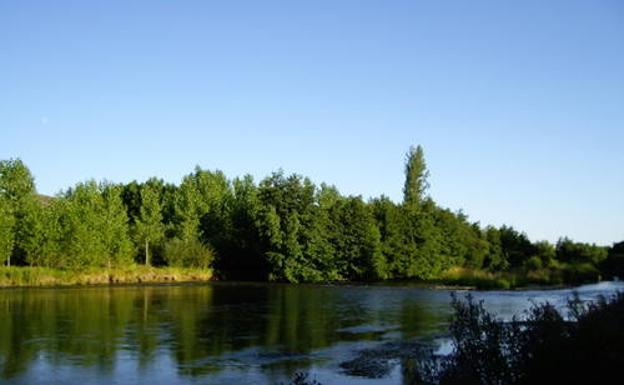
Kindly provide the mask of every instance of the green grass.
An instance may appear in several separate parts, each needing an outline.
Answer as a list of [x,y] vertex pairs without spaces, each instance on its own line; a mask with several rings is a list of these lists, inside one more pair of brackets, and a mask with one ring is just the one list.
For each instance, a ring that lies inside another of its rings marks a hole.
[[150,283],[186,282],[197,281],[210,281],[213,277],[213,272],[209,269],[176,268],[164,267],[150,267],[136,265],[122,268],[100,269],[90,269],[75,271],[63,270],[39,267],[0,267],[0,287],[47,286],[69,286]]
[[[161,267],[148,267],[140,265],[133,265],[128,267],[118,268],[94,268],[82,270],[64,270],[40,267],[12,267],[0,266],[0,287],[51,286],[108,285],[115,284],[165,283],[178,282],[209,281],[213,279],[213,271],[209,269]],[[551,267],[532,270],[519,270],[508,272],[489,272],[482,270],[457,267],[449,269],[438,278],[426,282],[435,285],[476,288],[482,290],[509,289],[520,288],[530,286],[551,286],[574,285],[599,281],[601,277],[597,269],[589,264],[558,264]]]
[[439,278],[431,280],[431,283],[440,285],[451,286],[475,288],[484,290],[499,289],[509,289],[515,286],[515,275],[507,273],[493,273],[482,270],[457,267],[454,267],[443,273]]
[[438,278],[430,281],[430,283],[448,286],[468,287],[483,290],[506,289],[511,289],[532,286],[552,286],[575,285],[600,281],[601,277],[599,271],[593,266],[589,264],[560,264],[549,267],[531,270],[523,269],[506,272],[498,272],[494,273],[478,269],[455,267],[450,269],[444,273]]

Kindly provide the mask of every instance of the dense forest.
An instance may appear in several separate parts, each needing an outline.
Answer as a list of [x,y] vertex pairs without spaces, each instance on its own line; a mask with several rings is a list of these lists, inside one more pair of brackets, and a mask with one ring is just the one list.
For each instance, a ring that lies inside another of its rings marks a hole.
[[403,201],[397,203],[384,196],[365,201],[361,196],[344,196],[333,186],[315,184],[307,178],[278,171],[256,183],[251,176],[229,179],[221,172],[197,168],[176,186],[155,177],[141,183],[135,181],[125,184],[91,181],[81,182],[52,198],[37,194],[33,176],[20,159],[0,160],[0,259],[8,266],[39,266],[68,270],[117,267],[136,264],[214,269],[220,279],[247,279],[289,282],[368,281],[395,279],[437,280],[457,271],[475,271],[491,274],[520,274],[537,283],[563,283],[607,278],[624,272],[624,242],[607,247],[575,242],[563,237],[554,245],[545,241],[533,242],[523,233],[509,226],[483,228],[463,214],[438,206],[427,193],[428,173],[422,147],[410,148],[406,156]]

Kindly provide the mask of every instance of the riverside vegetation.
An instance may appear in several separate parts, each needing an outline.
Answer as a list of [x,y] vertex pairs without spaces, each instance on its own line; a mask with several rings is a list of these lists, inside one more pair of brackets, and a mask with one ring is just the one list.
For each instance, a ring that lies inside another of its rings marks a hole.
[[[403,385],[507,385],[558,384],[575,385],[612,383],[616,379],[621,377],[621,368],[624,362],[624,293],[619,292],[610,297],[601,297],[595,302],[583,303],[577,295],[568,300],[568,315],[548,303],[536,304],[521,318],[516,317],[505,322],[486,310],[482,301],[476,301],[469,295],[464,299],[453,296],[454,313],[449,328],[453,349],[449,355],[435,355],[431,349],[423,348],[414,357],[402,359]],[[295,374],[289,385],[323,385],[305,372]]]
[[455,350],[448,356],[429,361],[430,365],[415,364],[411,384],[444,385],[448,384],[481,385],[490,384],[525,385],[542,383],[571,385],[575,384],[608,383],[621,376],[621,368],[624,362],[624,293],[620,292],[608,298],[602,297],[597,301],[585,304],[576,296],[569,300],[567,316],[550,303],[535,304],[523,319],[515,318],[508,322],[499,320],[484,308],[483,302],[475,302],[469,295],[464,301],[454,298],[453,304],[455,315],[449,329]]
[[396,203],[384,196],[365,201],[361,196],[342,196],[334,186],[313,184],[309,179],[279,171],[256,183],[251,176],[229,179],[221,172],[197,168],[176,186],[156,178],[125,184],[89,181],[79,183],[54,197],[38,196],[30,169],[19,159],[0,160],[0,259],[6,267],[0,268],[0,285],[28,285],[211,279],[213,270],[219,279],[263,280],[285,282],[412,280],[487,288],[505,288],[533,284],[567,284],[593,281],[624,273],[624,242],[608,247],[576,242],[563,237],[554,245],[545,241],[533,242],[523,233],[509,226],[484,228],[470,221],[465,214],[440,207],[427,195],[428,175],[422,147],[410,148],[406,158],[403,202]]

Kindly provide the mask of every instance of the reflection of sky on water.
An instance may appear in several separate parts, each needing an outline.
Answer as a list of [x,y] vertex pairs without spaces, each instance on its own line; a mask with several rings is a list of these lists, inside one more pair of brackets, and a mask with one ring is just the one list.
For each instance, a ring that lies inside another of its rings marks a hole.
[[[396,365],[387,377],[375,380],[345,376],[338,364],[354,357],[360,351],[394,341],[436,334],[445,330],[450,314],[450,291],[392,285],[302,286],[227,283],[222,284],[158,287],[94,288],[61,290],[39,289],[9,290],[0,292],[0,365],[3,383],[12,384],[150,384],[279,384],[297,370],[308,371],[323,384],[401,384],[400,365]],[[584,300],[624,289],[623,282],[607,282],[574,289],[491,292],[471,292],[475,299],[484,301],[486,307],[504,319],[521,314],[534,303],[548,302],[563,308],[574,291]],[[437,339],[440,353],[449,352],[450,346],[447,341]]]

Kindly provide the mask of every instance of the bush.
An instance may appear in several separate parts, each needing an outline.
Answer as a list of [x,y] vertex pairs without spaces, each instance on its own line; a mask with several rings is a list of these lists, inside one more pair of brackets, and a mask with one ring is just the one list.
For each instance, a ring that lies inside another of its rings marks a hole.
[[188,240],[183,240],[178,238],[174,238],[165,243],[164,254],[164,258],[167,265],[174,267],[208,268],[214,259],[214,252],[211,246],[205,245],[200,241],[196,239]]
[[599,281],[601,277],[600,272],[595,266],[589,263],[578,263],[569,265],[562,270],[563,278],[564,281],[569,284],[582,284],[595,282]]
[[[309,378],[309,374],[304,372],[299,372],[295,373],[291,381],[288,385],[321,385],[321,383],[320,383],[314,379],[310,380]],[[286,385],[282,383],[281,385]]]
[[593,304],[586,306],[576,297],[569,303],[569,320],[550,304],[535,305],[526,315],[526,320],[515,318],[509,323],[498,320],[485,310],[482,302],[474,302],[470,296],[464,301],[453,298],[455,314],[449,330],[455,347],[453,353],[445,358],[435,359],[416,366],[413,383],[446,385],[451,384],[476,385],[494,384],[507,385],[552,384],[573,384],[611,383],[621,376],[621,368],[624,364],[624,294],[620,293],[608,300],[603,298]]
[[542,269],[543,265],[542,259],[538,256],[534,256],[530,258],[524,263],[524,265],[525,269],[529,271],[533,271]]

